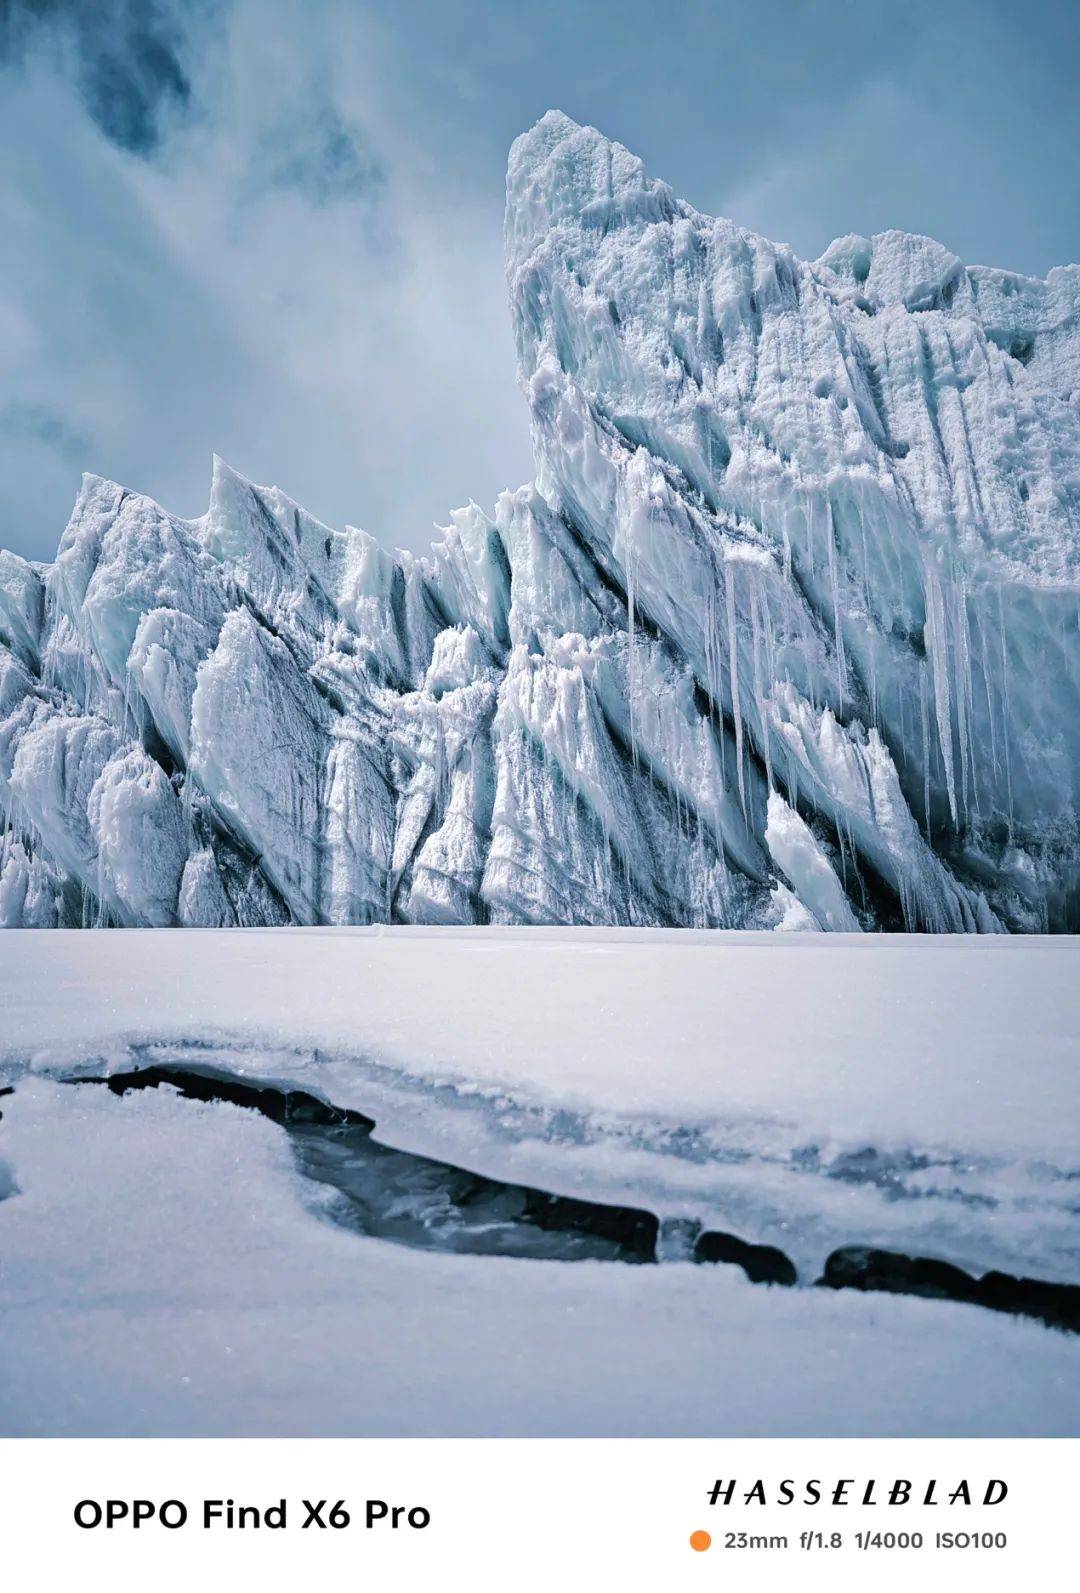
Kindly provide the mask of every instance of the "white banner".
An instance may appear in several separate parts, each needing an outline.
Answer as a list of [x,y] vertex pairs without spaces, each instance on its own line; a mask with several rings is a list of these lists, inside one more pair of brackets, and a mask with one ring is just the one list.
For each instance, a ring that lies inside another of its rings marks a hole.
[[1073,1440],[654,1441],[470,1440],[99,1441],[23,1440],[0,1444],[4,1581],[13,1589],[201,1590],[250,1586],[268,1590],[326,1586],[430,1590],[448,1582],[474,1590],[740,1588],[910,1588],[1057,1587],[1071,1565],[1080,1451]]

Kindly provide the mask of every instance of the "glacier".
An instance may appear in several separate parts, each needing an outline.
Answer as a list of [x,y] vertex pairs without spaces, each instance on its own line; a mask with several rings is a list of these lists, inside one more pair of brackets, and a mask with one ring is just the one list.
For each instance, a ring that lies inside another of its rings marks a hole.
[[839,239],[815,262],[683,203],[622,146],[552,111],[512,145],[507,176],[506,269],[521,385],[530,409],[536,478],[493,506],[458,509],[427,557],[387,551],[366,531],[325,527],[275,488],[256,487],[216,460],[208,513],[188,522],[114,483],[87,476],[52,566],[0,552],[0,924],[11,927],[535,924],[1024,933],[1080,930],[1080,266],[1053,270],[1044,281],[963,263],[935,241],[899,232]]

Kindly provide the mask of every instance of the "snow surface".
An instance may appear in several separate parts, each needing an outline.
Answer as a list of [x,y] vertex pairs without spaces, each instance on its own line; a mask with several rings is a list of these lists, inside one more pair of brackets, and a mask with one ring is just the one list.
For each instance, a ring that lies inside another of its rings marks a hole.
[[0,1431],[7,1435],[892,1435],[1075,1435],[1080,1427],[1080,1342],[1032,1324],[942,1302],[754,1287],[735,1268],[498,1260],[411,1251],[343,1231],[320,1215],[318,1194],[293,1169],[283,1132],[251,1111],[187,1102],[162,1089],[123,1098],[34,1079],[4,1100],[4,1142],[20,1192],[0,1202]]
[[506,270],[522,385],[532,416],[537,479],[484,510],[458,509],[428,559],[388,554],[365,531],[324,527],[276,489],[256,488],[216,461],[208,514],[189,523],[111,482],[88,476],[51,567],[0,554],[0,923],[8,925],[585,924],[1026,932],[1080,927],[1077,776],[1080,729],[1080,267],[1052,271],[1044,282],[961,263],[936,242],[898,232],[837,240],[817,263],[681,203],[623,147],[553,111],[513,144],[507,177]]
[[398,929],[8,934],[0,946],[3,1076],[95,1074],[166,1062],[295,1086],[375,1118],[380,1141],[507,1181],[700,1221],[753,1242],[778,1245],[810,1281],[836,1246],[864,1243],[938,1256],[980,1273],[992,1267],[1072,1283],[1080,1281],[1080,1236],[1075,1211],[1080,1111],[1080,1018],[1075,941],[1059,938],[932,938],[627,931]]

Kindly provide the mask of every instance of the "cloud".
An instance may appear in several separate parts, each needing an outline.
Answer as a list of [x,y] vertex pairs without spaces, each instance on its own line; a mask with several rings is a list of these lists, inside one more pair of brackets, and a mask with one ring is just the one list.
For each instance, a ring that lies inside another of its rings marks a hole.
[[0,327],[18,328],[0,368],[0,403],[49,409],[85,447],[21,449],[0,418],[0,540],[43,558],[53,554],[83,468],[112,476],[189,516],[203,512],[214,450],[256,480],[276,483],[330,523],[361,523],[392,543],[423,547],[455,505],[520,483],[531,473],[526,406],[517,394],[501,259],[501,185],[496,177],[481,193],[441,172],[425,136],[402,119],[381,79],[380,29],[355,5],[327,3],[315,12],[288,0],[240,2],[205,19],[205,34],[184,44],[183,60],[203,60],[184,110],[149,154],[102,129],[70,64],[45,51],[27,52],[0,95],[0,136],[30,153],[0,180],[0,203],[13,223],[0,238]]
[[[1075,85],[1080,16],[1049,0],[1029,0],[1021,15],[988,0],[957,0],[949,10],[912,0],[898,29],[894,0],[797,7],[788,0],[671,0],[658,33],[653,0],[551,0],[532,8],[457,0],[0,0],[0,141],[20,154],[0,169],[0,541],[51,557],[84,468],[112,476],[189,516],[203,512],[213,450],[256,480],[274,482],[330,523],[358,522],[390,543],[422,547],[456,504],[520,484],[531,472],[527,409],[517,389],[502,267],[503,174],[510,139],[553,103],[629,144],[682,195],[817,254],[835,233],[897,225],[935,234],[964,257],[1038,271],[1080,254],[1080,181],[1074,156],[1080,121]],[[31,435],[27,415],[56,421]]]
[[0,431],[17,443],[28,440],[45,445],[63,458],[75,461],[90,448],[91,444],[87,438],[71,427],[63,415],[45,405],[11,402],[0,409]]
[[159,149],[168,121],[188,110],[193,90],[184,59],[186,30],[209,9],[209,0],[193,0],[184,8],[142,0],[7,0],[4,35],[0,35],[0,49],[10,57],[34,44],[37,31],[50,35],[55,46],[74,57],[74,73],[85,109],[103,134],[119,147],[144,157]]
[[284,114],[263,135],[260,147],[254,153],[253,189],[261,195],[270,190],[295,188],[318,207],[371,196],[384,184],[385,174],[380,161],[366,149],[361,131],[347,123],[334,103],[326,101],[305,107],[299,115]]

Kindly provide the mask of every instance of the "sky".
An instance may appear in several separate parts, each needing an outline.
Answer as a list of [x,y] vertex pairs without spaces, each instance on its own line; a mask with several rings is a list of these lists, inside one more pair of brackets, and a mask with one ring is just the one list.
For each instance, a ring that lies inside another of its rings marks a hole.
[[205,511],[214,451],[254,481],[277,485],[330,525],[359,524],[389,545],[424,549],[453,508],[472,499],[484,505],[531,476],[526,406],[517,389],[500,246],[506,153],[513,138],[552,105],[630,146],[686,200],[818,256],[834,236],[898,227],[935,236],[966,260],[1037,274],[1080,257],[1080,8],[1071,0],[955,0],[947,7],[915,0],[576,0],[131,0],[0,0],[0,545],[41,560],[53,557],[84,469],[112,477],[190,518]]

